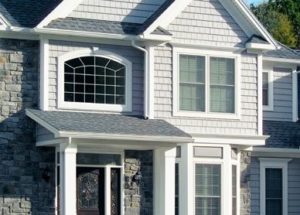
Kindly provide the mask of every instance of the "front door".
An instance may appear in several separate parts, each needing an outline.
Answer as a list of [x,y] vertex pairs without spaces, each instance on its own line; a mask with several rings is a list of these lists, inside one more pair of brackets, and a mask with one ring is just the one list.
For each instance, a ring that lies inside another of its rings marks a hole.
[[77,170],[77,215],[104,215],[105,211],[105,190],[104,192],[105,184],[105,168],[92,168],[78,167]]

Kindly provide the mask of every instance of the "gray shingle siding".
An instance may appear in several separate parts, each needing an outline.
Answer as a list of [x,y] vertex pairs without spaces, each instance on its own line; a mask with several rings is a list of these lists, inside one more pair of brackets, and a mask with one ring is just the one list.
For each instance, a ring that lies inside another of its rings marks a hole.
[[218,46],[225,47],[243,47],[248,38],[244,32],[240,27],[233,19],[218,0],[193,0],[183,11],[167,28],[174,36],[174,42],[190,44],[196,45],[195,44],[218,47]]
[[164,0],[105,0],[83,0],[79,6],[71,13],[70,13],[69,17],[82,18],[94,19],[103,20],[107,20],[120,22],[124,22],[143,23],[164,3]]
[[269,120],[288,121],[292,121],[293,119],[292,106],[292,98],[293,100],[292,91],[292,69],[278,68],[275,67],[273,70],[273,92],[274,110],[272,111],[264,111],[263,116],[264,120]]
[[256,57],[257,56],[243,53],[241,61],[242,62],[241,69],[241,120],[226,120],[203,118],[179,117],[175,117],[172,115],[173,101],[172,97],[173,95],[173,89],[172,80],[173,76],[172,59],[172,48],[168,46],[161,46],[155,49],[155,80],[154,78],[155,86],[154,85],[155,90],[154,94],[155,98],[154,103],[155,113],[155,117],[165,119],[169,122],[179,127],[185,131],[191,133],[214,134],[242,134],[253,135],[257,134],[257,76]]
[[50,64],[49,67],[49,106],[50,110],[57,110],[57,79],[58,57],[69,52],[78,50],[86,48],[97,47],[101,50],[104,50],[112,52],[122,56],[132,62],[132,103],[132,115],[143,115],[143,97],[144,99],[143,90],[143,80],[144,74],[143,61],[144,63],[143,53],[137,50],[132,47],[126,46],[121,46],[101,44],[82,43],[74,42],[58,41],[50,40],[49,43],[50,54],[49,59]]

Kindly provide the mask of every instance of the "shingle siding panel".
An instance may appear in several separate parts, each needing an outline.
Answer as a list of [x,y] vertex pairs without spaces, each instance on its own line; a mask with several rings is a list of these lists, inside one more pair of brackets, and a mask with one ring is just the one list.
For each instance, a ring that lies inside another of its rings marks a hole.
[[264,111],[264,120],[290,121],[292,121],[292,71],[288,69],[278,68],[274,68],[273,75],[273,85],[274,91],[273,89],[274,95],[273,93],[274,105],[274,110],[272,111]]
[[183,11],[167,28],[168,31],[172,32],[174,38],[174,42],[184,43],[191,44],[196,44],[218,46],[232,47],[237,46],[243,46],[243,44],[248,38],[244,31],[240,27],[233,19],[218,0],[193,0]]
[[68,52],[75,51],[79,50],[84,48],[97,47],[101,50],[109,51],[122,56],[132,62],[132,87],[133,105],[133,109],[132,114],[137,115],[142,115],[143,113],[143,77],[143,53],[131,47],[125,46],[120,46],[101,44],[94,44],[74,42],[57,41],[51,40],[49,43],[50,54],[49,55],[49,106],[50,110],[57,110],[57,78],[58,70],[57,72],[58,64],[58,57]]
[[[246,80],[246,84],[242,81],[241,86],[242,90],[241,95],[241,120],[226,120],[202,118],[180,117],[174,117],[172,113],[173,109],[173,86],[171,81],[173,77],[172,58],[172,48],[169,46],[160,46],[155,49],[155,76],[154,83],[155,81],[154,91],[155,101],[154,99],[155,117],[158,118],[162,118],[188,132],[194,133],[215,134],[242,134],[255,135],[257,131],[257,90],[256,59],[255,55],[244,54],[242,55],[241,80]],[[245,71],[244,68],[248,68]]]
[[154,13],[164,2],[164,0],[83,0],[81,4],[69,15],[69,17],[82,18],[94,19],[103,20],[118,21],[138,23],[142,23]]

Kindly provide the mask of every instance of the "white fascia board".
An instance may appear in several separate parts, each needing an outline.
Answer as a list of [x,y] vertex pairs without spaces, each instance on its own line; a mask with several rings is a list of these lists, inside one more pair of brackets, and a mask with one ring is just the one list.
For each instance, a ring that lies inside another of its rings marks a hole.
[[68,16],[79,4],[82,0],[63,0],[57,7],[40,22],[37,26],[39,28],[41,28],[48,25],[51,21],[56,19],[59,18],[64,18]]
[[26,115],[39,124],[54,134],[55,137],[58,137],[59,133],[58,130],[43,120],[42,120],[30,111],[31,110],[26,109],[25,114],[26,112]]
[[25,28],[22,29],[24,30],[18,29],[19,30],[12,29],[9,27],[5,29],[1,29],[0,27],[0,38],[16,39],[33,40],[39,40],[39,35],[29,29]]
[[193,44],[189,44],[174,42],[170,42],[171,45],[177,48],[192,49],[204,49],[214,51],[219,51],[230,52],[234,54],[241,54],[244,50],[245,52],[246,48],[240,47],[225,47],[217,46],[219,47],[208,45],[203,45]]
[[299,153],[300,155],[300,148],[279,148],[263,147],[250,147],[245,150],[245,151],[258,152],[275,153]]
[[163,41],[167,42],[172,40],[172,36],[170,35],[162,35],[148,34],[150,35],[145,34],[142,34],[137,36],[140,40],[150,40],[159,41]]
[[162,41],[166,42],[170,40],[170,36],[159,36],[161,35],[154,36],[156,35],[147,36],[135,35],[121,34],[101,33],[97,32],[79,31],[69,30],[50,28],[34,28],[34,31],[40,34],[52,35],[69,36],[85,37],[94,38],[104,38],[109,39],[124,40],[133,41],[131,40],[142,41],[152,41]]
[[275,47],[270,44],[266,44],[254,43],[247,43],[246,46],[247,49],[260,50],[266,51],[275,50]]
[[263,57],[263,61],[277,62],[286,63],[296,64],[300,65],[300,59],[288,59],[284,58],[268,57]]
[[95,139],[116,140],[125,140],[140,141],[161,142],[183,143],[192,143],[194,139],[186,137],[165,136],[155,136],[137,135],[123,134],[125,135],[115,134],[98,133],[88,132],[72,132],[60,131],[59,133],[59,137],[63,137],[91,139]]
[[195,134],[191,136],[194,138],[195,142],[211,144],[228,144],[232,145],[249,146],[264,146],[265,144],[265,140],[270,136],[265,136],[261,135],[261,136],[256,135],[250,136],[252,135],[204,135]]
[[2,15],[0,13],[0,22],[4,25],[2,27],[0,26],[1,29],[4,29],[11,26],[11,25],[7,19]]
[[174,0],[174,2],[157,18],[144,32],[145,35],[150,35],[158,26],[165,28],[181,13],[192,0]]

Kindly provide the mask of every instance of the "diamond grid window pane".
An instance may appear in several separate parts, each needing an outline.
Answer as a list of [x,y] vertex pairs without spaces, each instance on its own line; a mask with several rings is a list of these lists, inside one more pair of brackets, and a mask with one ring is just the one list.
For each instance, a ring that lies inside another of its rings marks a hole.
[[221,207],[221,165],[203,164],[196,164],[195,169],[195,214],[198,215],[206,214],[213,215],[220,215]]
[[77,58],[65,62],[64,87],[65,93],[64,100],[68,102],[75,102],[109,104],[125,104],[125,86],[126,82],[125,77],[126,70],[124,65],[112,60],[103,57],[89,56]]
[[184,55],[180,55],[180,93],[180,110],[191,111],[205,111],[205,57],[198,56]]
[[234,99],[235,93],[235,66],[234,59],[221,58],[211,57],[210,60],[210,112],[229,113],[235,113],[235,97]]

